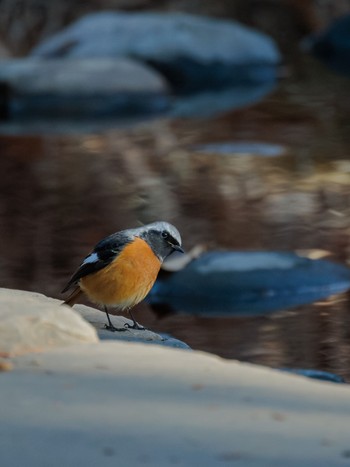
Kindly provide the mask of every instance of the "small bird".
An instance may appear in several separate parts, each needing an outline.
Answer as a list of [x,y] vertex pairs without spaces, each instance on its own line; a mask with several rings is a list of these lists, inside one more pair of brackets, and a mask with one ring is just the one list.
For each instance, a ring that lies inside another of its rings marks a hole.
[[[62,291],[63,293],[74,287],[73,291],[64,303],[71,306],[75,303],[84,292],[92,302],[104,307],[108,322],[105,326],[109,331],[124,331],[128,328],[139,329],[145,329],[137,324],[131,312],[131,308],[143,300],[151,289],[156,279],[162,263],[166,257],[175,251],[183,252],[180,232],[172,225],[163,221],[158,221],[141,227],[117,232],[101,240],[84,260]],[[133,322],[131,326],[127,324],[123,329],[117,329],[112,323],[108,311],[108,307],[114,307],[122,311],[127,309]]]

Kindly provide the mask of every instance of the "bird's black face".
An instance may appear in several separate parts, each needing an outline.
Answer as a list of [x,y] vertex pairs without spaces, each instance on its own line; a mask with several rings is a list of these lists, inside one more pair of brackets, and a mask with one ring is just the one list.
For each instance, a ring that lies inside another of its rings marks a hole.
[[152,225],[141,233],[140,237],[147,241],[150,246],[158,258],[162,261],[172,253],[176,251],[184,252],[181,246],[181,238],[179,233],[175,227],[170,224],[163,222],[159,222]]
[[183,252],[183,250],[181,247],[179,240],[171,235],[167,230],[162,230],[160,233],[160,235],[163,241],[163,243],[168,244],[174,251],[178,251]]

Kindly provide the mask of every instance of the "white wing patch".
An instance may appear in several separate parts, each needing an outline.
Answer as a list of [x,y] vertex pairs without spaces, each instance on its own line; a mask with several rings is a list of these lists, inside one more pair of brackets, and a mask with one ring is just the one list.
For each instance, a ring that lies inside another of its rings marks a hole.
[[99,259],[98,254],[96,253],[91,253],[90,255],[85,258],[82,264],[83,265],[90,263],[94,263],[98,261]]

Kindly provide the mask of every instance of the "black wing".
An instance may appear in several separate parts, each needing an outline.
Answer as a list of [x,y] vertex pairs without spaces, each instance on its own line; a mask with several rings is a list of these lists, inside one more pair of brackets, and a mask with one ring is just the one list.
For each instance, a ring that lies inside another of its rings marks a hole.
[[73,275],[62,291],[62,293],[66,292],[68,289],[77,284],[80,279],[85,276],[101,270],[113,261],[120,253],[126,245],[133,240],[122,232],[117,232],[102,240],[96,245],[94,249],[84,260],[81,265]]

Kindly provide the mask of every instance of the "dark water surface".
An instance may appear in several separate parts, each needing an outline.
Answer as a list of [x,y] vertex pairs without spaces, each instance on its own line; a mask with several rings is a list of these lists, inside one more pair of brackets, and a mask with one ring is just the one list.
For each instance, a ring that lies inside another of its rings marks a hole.
[[[258,104],[214,118],[183,120],[160,119],[124,128],[111,127],[93,132],[64,135],[44,133],[7,134],[6,125],[0,126],[1,176],[0,193],[0,286],[36,291],[60,298],[60,290],[85,255],[98,240],[114,231],[159,219],[173,222],[180,229],[187,251],[200,243],[209,249],[310,250],[308,254],[316,257],[330,251],[330,258],[346,265],[350,260],[350,81],[333,75],[318,67],[303,67],[299,77],[282,82],[277,90]],[[165,332],[185,341],[192,347],[227,357],[278,367],[303,367],[336,372],[350,380],[350,313],[348,295],[342,294],[319,303],[260,317],[202,318],[179,314],[158,314],[145,304],[139,305],[135,313],[140,322],[155,331]]]

